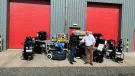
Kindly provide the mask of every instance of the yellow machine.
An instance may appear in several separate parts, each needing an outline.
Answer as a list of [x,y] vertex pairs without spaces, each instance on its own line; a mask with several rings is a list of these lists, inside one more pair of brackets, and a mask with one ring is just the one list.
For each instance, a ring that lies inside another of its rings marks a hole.
[[65,34],[61,33],[57,34],[56,33],[56,38],[57,42],[60,42],[65,43],[67,40],[67,38]]

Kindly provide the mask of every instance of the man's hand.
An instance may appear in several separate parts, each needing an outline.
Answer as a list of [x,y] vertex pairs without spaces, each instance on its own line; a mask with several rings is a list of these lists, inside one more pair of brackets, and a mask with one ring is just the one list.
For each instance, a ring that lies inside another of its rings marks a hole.
[[80,43],[83,43],[85,41],[81,40]]
[[80,43],[84,42],[82,41],[81,39]]
[[93,43],[93,49],[95,47],[95,43]]

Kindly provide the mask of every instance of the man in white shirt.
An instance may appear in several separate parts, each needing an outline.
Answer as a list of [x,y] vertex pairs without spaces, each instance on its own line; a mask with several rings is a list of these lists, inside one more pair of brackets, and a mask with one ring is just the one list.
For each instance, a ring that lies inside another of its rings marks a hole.
[[92,66],[93,64],[93,51],[95,44],[95,39],[93,35],[92,36],[92,32],[86,31],[86,36],[80,41],[85,43],[85,49],[86,59],[85,64],[89,64],[89,62]]

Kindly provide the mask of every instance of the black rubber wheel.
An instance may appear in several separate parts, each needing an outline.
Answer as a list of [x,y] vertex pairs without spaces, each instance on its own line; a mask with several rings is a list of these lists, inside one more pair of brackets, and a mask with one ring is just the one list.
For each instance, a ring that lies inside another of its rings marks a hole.
[[102,63],[103,61],[103,59],[99,60],[99,63]]
[[24,60],[24,57],[23,56],[19,57],[22,59],[20,60]]

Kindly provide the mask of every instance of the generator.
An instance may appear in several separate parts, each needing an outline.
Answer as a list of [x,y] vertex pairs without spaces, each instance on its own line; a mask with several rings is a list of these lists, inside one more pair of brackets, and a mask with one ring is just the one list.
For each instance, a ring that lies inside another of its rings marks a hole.
[[38,33],[37,31],[37,37],[35,37],[35,45],[34,52],[37,53],[41,53],[39,54],[44,53],[46,52],[46,43],[45,42],[47,38],[47,32],[43,31],[39,31]]

